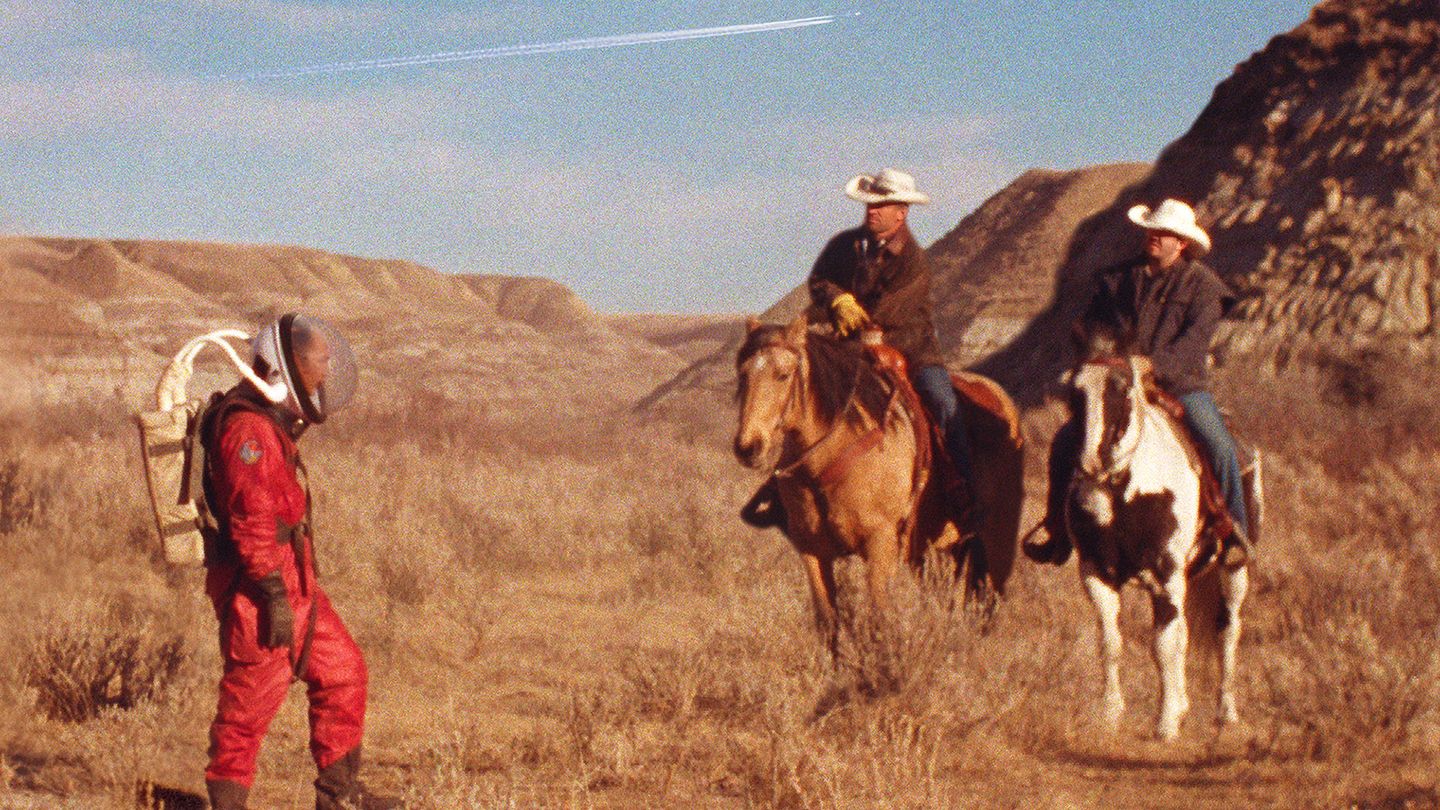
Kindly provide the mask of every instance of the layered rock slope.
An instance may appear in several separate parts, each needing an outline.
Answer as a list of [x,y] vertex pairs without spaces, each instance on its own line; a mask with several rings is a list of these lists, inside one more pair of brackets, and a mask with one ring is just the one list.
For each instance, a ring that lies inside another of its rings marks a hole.
[[[252,330],[260,321],[294,308],[336,322],[354,343],[363,363],[362,393],[375,404],[396,410],[419,393],[457,403],[473,403],[497,422],[533,415],[535,401],[547,402],[547,416],[587,416],[623,408],[685,365],[687,358],[640,336],[613,327],[564,286],[544,279],[443,274],[413,262],[356,258],[306,248],[163,242],[11,237],[0,240],[0,356],[6,401],[23,409],[53,398],[115,396],[131,407],[143,405],[161,367],[187,338],[222,326]],[[206,360],[195,387],[221,384],[234,373]]]
[[1018,370],[1051,372],[1063,363],[1052,350],[1082,303],[1094,270],[1134,249],[1134,230],[1123,215],[1128,205],[1173,196],[1193,202],[1215,241],[1209,261],[1236,289],[1242,299],[1217,336],[1217,355],[1264,369],[1293,362],[1321,362],[1377,351],[1427,358],[1440,356],[1440,184],[1440,5],[1430,0],[1327,0],[1296,30],[1277,37],[1222,82],[1190,130],[1161,154],[1152,173],[1076,231],[1052,306],[983,367],[1030,393]]

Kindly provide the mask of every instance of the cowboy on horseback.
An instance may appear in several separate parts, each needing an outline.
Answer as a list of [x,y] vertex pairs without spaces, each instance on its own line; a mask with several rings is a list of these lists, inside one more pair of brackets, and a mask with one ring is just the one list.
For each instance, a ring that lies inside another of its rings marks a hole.
[[[1128,219],[1144,230],[1143,254],[1100,271],[1100,285],[1082,319],[1082,328],[1102,327],[1132,338],[1132,349],[1150,358],[1156,385],[1179,400],[1184,408],[1184,420],[1192,436],[1208,451],[1234,530],[1224,541],[1228,564],[1242,564],[1250,550],[1244,491],[1237,447],[1207,387],[1209,345],[1221,317],[1233,301],[1233,293],[1212,269],[1200,261],[1212,246],[1209,236],[1197,223],[1192,207],[1176,199],[1166,199],[1153,209],[1141,204],[1128,209]],[[1073,549],[1064,526],[1065,501],[1080,452],[1081,428],[1075,415],[1056,433],[1051,450],[1047,512],[1043,525],[1050,537],[1044,543],[1025,543],[1025,554],[1038,562],[1063,565]]]
[[932,319],[931,276],[924,252],[906,224],[911,204],[928,204],[930,196],[917,190],[912,175],[889,167],[873,175],[858,175],[846,183],[845,195],[866,205],[863,224],[839,233],[828,242],[815,263],[807,282],[813,306],[827,314],[837,334],[844,338],[873,327],[883,330],[884,340],[905,356],[913,386],[942,433],[944,447],[959,479],[952,495],[956,512],[972,523],[975,518],[967,485],[973,482],[970,444],[949,371],[944,364]]
[[[826,315],[839,337],[861,337],[862,331],[881,330],[885,342],[899,351],[907,363],[911,383],[942,433],[944,447],[956,474],[951,491],[952,507],[969,531],[976,529],[981,516],[968,487],[973,484],[971,447],[950,374],[944,363],[931,316],[930,273],[924,252],[907,226],[910,204],[928,204],[930,197],[917,189],[912,175],[889,167],[874,174],[853,176],[844,188],[847,196],[866,205],[862,225],[840,232],[828,242],[817,259],[807,281],[813,307]],[[762,487],[741,512],[742,518],[758,528],[783,524],[773,481]]]

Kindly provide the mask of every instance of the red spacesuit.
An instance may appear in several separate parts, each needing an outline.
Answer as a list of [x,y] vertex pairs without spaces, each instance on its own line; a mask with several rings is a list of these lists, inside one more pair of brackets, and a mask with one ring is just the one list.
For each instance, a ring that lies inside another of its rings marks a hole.
[[[216,715],[210,730],[210,759],[205,776],[213,808],[244,808],[254,778],[261,741],[295,679],[306,682],[309,705],[310,749],[317,768],[317,807],[390,807],[389,801],[368,795],[358,781],[368,674],[362,654],[319,584],[310,529],[307,491],[295,439],[306,425],[324,421],[323,404],[339,407],[353,389],[353,361],[347,345],[321,322],[287,315],[258,336],[255,369],[277,384],[266,392],[251,382],[243,382],[209,410],[202,433],[207,451],[206,498],[222,531],[217,546],[208,556],[207,590],[219,621],[219,642],[224,662]],[[349,389],[325,389],[326,376],[340,379]]]
[[[206,778],[251,784],[261,741],[295,677],[307,682],[310,707],[311,751],[318,768],[322,770],[361,744],[368,674],[361,653],[317,581],[311,540],[306,529],[306,494],[297,476],[298,456],[294,442],[269,417],[247,410],[234,413],[218,431],[218,453],[213,463],[216,496],[238,560],[210,568],[206,586],[220,622],[220,644],[225,663],[216,717],[211,729],[211,759]],[[256,591],[255,582],[279,570],[294,618],[292,646],[267,648],[260,642],[264,595]]]

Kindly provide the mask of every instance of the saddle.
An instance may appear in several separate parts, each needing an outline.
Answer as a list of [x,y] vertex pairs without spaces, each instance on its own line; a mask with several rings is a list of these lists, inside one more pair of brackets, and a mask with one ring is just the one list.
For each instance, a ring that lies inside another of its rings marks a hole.
[[[916,446],[915,472],[916,490],[912,498],[912,513],[930,475],[937,475],[936,484],[950,496],[950,503],[968,505],[973,498],[971,482],[963,481],[950,461],[939,426],[931,417],[910,380],[905,358],[899,350],[885,343],[866,344],[866,350],[875,368],[895,390],[911,414]],[[1016,448],[1023,442],[1020,430],[1019,415],[1012,402],[1001,395],[995,383],[980,375],[969,372],[950,372],[952,386],[962,409],[979,410],[989,414],[1007,427],[1007,438]]]

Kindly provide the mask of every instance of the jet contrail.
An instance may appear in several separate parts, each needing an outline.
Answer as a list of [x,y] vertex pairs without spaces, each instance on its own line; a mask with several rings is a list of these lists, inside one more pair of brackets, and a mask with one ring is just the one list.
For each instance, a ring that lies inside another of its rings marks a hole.
[[406,56],[370,59],[302,66],[275,71],[233,75],[225,78],[266,79],[432,65],[453,62],[654,44],[688,40],[775,32],[829,24],[843,17],[857,17],[860,13],[855,12],[845,15],[829,15],[768,22],[607,36]]

